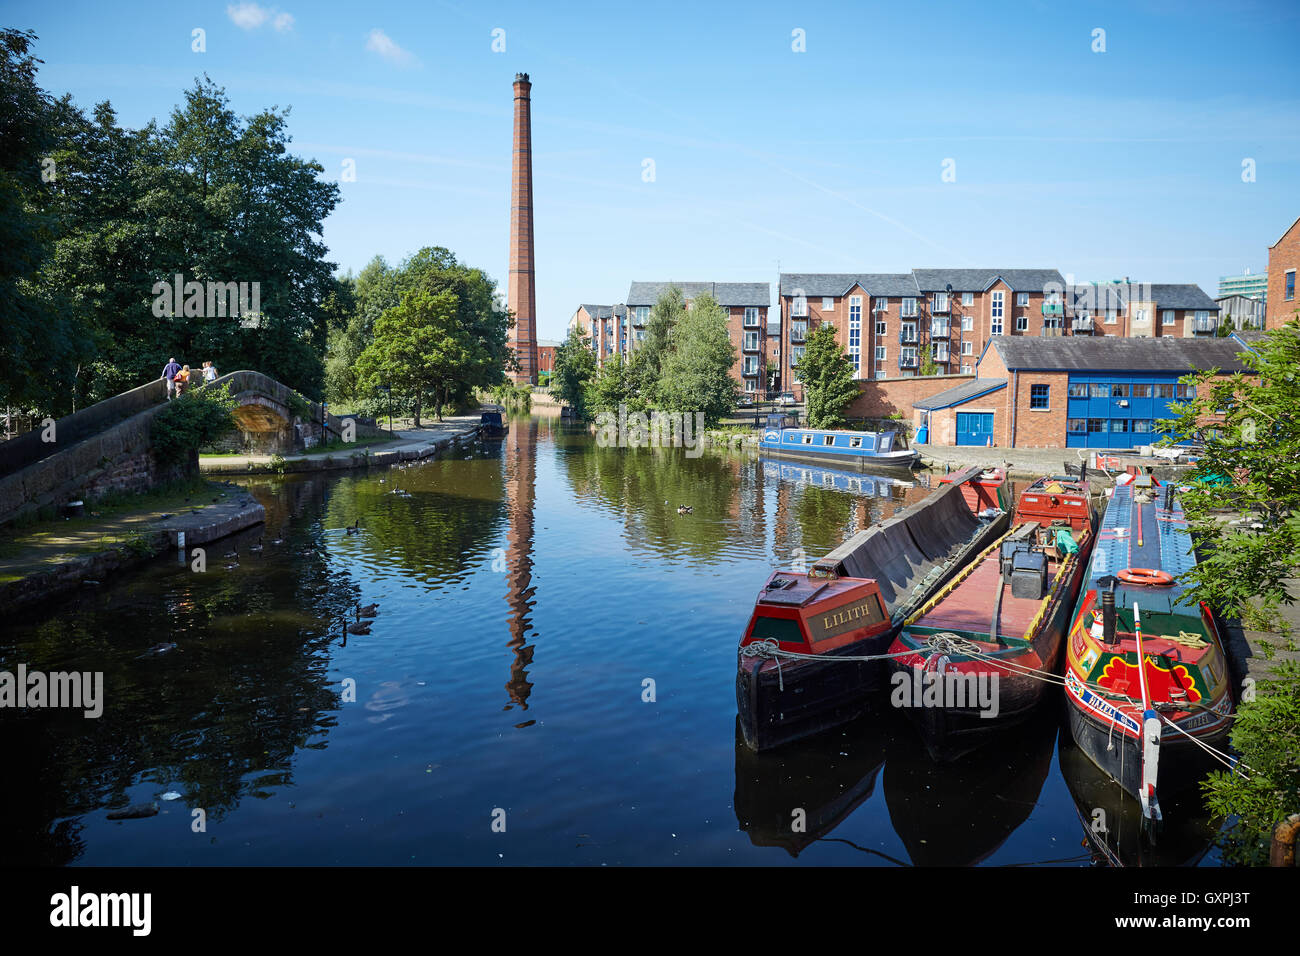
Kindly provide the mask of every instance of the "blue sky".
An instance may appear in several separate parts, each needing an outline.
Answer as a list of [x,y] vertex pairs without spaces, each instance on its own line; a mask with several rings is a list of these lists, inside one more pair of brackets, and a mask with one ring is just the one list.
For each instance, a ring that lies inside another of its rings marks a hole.
[[[238,113],[288,104],[295,151],[320,161],[333,180],[355,159],[356,182],[342,182],[342,202],[324,226],[331,260],[355,272],[377,253],[395,262],[423,245],[445,245],[504,284],[508,249],[512,80],[520,70],[532,76],[539,327],[541,336],[558,339],[577,304],[622,302],[631,280],[770,281],[779,272],[905,271],[913,267],[1054,267],[1075,278],[1198,283],[1213,296],[1220,275],[1267,268],[1267,249],[1300,213],[1300,6],[1293,2],[957,3],[499,3],[468,2],[58,3],[5,0],[4,23],[37,31],[42,86],[86,106],[109,98],[126,126],[166,117],[199,73],[225,87]],[[191,30],[206,30],[206,53],[192,52]],[[505,52],[493,52],[493,29],[505,30]],[[1255,182],[1242,182],[1246,159],[1254,160]],[[795,29],[804,31],[805,52],[793,51]],[[1104,30],[1105,52],[1093,52],[1097,28]]]

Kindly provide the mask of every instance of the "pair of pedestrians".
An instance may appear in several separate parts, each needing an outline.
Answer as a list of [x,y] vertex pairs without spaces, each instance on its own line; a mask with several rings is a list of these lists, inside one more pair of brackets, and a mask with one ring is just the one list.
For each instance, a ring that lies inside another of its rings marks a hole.
[[[188,365],[179,365],[173,356],[164,368],[161,377],[167,381],[167,391],[169,400],[184,393],[189,386],[193,374]],[[200,372],[204,383],[215,381],[219,374],[212,361],[205,361]]]

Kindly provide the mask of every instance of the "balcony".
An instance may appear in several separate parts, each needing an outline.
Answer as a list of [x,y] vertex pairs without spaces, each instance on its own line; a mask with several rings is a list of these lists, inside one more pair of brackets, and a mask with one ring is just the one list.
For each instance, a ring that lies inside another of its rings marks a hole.
[[915,324],[905,324],[900,328],[899,335],[899,342],[903,344],[918,342],[918,331]]
[[1064,335],[1064,329],[1058,325],[1049,325],[1045,324],[1039,334],[1044,337],[1058,337]]
[[1063,304],[1059,303],[1044,303],[1041,308],[1041,315],[1047,316],[1063,317],[1064,313],[1063,308]]
[[1210,318],[1206,319],[1197,319],[1193,320],[1193,333],[1196,335],[1212,335],[1217,333],[1218,326],[1218,322],[1216,318]]
[[949,314],[951,310],[951,300],[945,296],[941,298],[931,300],[930,305],[930,312],[932,315],[937,314]]
[[760,373],[760,369],[757,365],[749,366],[747,364],[744,368],[742,373],[743,377],[757,377]]
[[933,356],[933,362],[940,364],[947,364],[950,360],[950,355],[946,347],[944,348],[935,350]]
[[806,341],[807,333],[807,329],[791,328],[790,341],[794,344],[801,344]]
[[1071,331],[1075,334],[1092,334],[1094,331],[1094,320],[1088,316],[1084,318],[1074,318],[1071,322]]
[[899,369],[914,369],[919,367],[919,356],[915,353],[902,352],[899,357],[898,362]]
[[762,351],[762,345],[757,336],[745,341],[742,345],[742,351],[747,352],[758,352]]
[[931,339],[945,339],[949,337],[950,333],[950,325],[948,321],[944,320],[936,320],[931,322],[930,331]]

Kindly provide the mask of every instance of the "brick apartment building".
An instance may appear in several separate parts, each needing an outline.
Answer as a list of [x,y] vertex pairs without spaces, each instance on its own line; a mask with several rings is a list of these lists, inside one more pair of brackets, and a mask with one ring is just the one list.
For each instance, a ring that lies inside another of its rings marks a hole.
[[929,427],[929,443],[945,445],[1098,449],[1134,448],[1160,441],[1156,421],[1175,417],[1168,405],[1192,397],[1191,387],[1177,381],[1194,369],[1217,368],[1226,374],[1246,369],[1241,357],[1245,345],[1237,337],[1103,336],[1080,338],[1001,336],[993,337],[977,363],[976,377],[914,402],[913,425]]
[[902,274],[784,274],[780,277],[781,351],[781,385],[802,397],[796,370],[808,333],[827,321],[836,326],[837,336],[856,365],[860,380],[916,376],[932,361],[936,374],[970,373],[989,338],[998,335],[1042,335],[1045,329],[1059,334],[1064,327],[1066,282],[1057,270],[917,269]]
[[731,373],[747,395],[756,397],[765,394],[768,314],[770,303],[770,285],[765,283],[658,282],[631,282],[626,304],[631,333],[629,337],[632,349],[644,337],[651,310],[662,294],[671,286],[676,286],[682,293],[688,308],[696,297],[705,293],[710,294],[727,313],[729,334],[738,356]]
[[632,347],[627,321],[627,306],[620,304],[610,305],[584,304],[579,306],[567,324],[568,331],[577,330],[591,339],[590,346],[597,356],[597,365],[603,365],[606,358],[616,354],[628,356]]
[[1277,328],[1293,318],[1300,307],[1300,301],[1296,297],[1296,281],[1297,271],[1300,267],[1300,218],[1298,218],[1269,250],[1269,257],[1265,328],[1270,329]]
[[1217,335],[1220,305],[1195,284],[1169,284],[1135,283],[1126,279],[1122,282],[1080,284],[1068,286],[1066,293],[1066,320],[1063,334],[1129,337],[1191,337]]

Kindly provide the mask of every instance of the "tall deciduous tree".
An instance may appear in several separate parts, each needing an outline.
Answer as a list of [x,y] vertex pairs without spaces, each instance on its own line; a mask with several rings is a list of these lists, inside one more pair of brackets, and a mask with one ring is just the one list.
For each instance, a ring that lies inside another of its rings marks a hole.
[[657,403],[656,389],[662,374],[664,361],[668,353],[674,329],[687,311],[681,290],[675,286],[669,286],[660,296],[652,308],[646,324],[646,337],[637,343],[631,359],[631,376],[635,387],[645,402],[652,405]]
[[384,312],[375,322],[373,340],[357,358],[357,377],[362,386],[374,391],[383,385],[413,398],[414,426],[419,427],[422,407],[431,398],[440,421],[442,402],[461,370],[474,364],[477,345],[471,333],[458,320],[458,302],[455,293],[446,290],[436,293],[413,291],[398,305]]
[[655,407],[668,411],[692,413],[702,411],[707,426],[715,426],[722,417],[734,411],[737,398],[737,383],[731,375],[737,353],[729,335],[726,314],[712,296],[703,294],[693,300],[691,308],[682,315],[673,329],[669,348],[663,359],[661,375],[655,389]]
[[845,423],[844,411],[859,395],[853,365],[836,340],[835,328],[829,324],[822,324],[808,336],[805,351],[796,373],[804,386],[809,426],[817,428],[835,428]]
[[549,389],[550,393],[573,410],[581,418],[587,418],[589,390],[596,375],[596,361],[588,338],[577,328],[570,330],[566,339],[557,349]]

